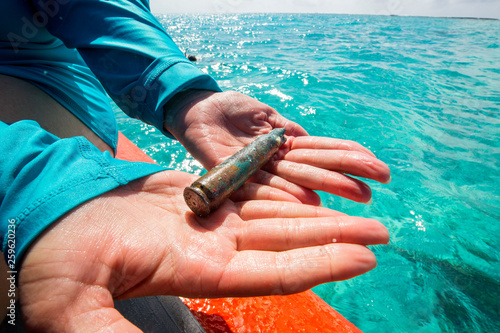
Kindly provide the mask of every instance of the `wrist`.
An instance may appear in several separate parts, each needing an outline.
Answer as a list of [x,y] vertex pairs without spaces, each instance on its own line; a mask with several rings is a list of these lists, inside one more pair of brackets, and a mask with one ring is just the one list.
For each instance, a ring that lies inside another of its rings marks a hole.
[[188,126],[188,122],[186,116],[189,111],[194,110],[196,104],[217,92],[208,90],[188,89],[178,93],[165,104],[163,108],[164,116],[164,121],[163,126],[166,131],[170,132],[173,136],[179,140],[179,136],[183,134]]

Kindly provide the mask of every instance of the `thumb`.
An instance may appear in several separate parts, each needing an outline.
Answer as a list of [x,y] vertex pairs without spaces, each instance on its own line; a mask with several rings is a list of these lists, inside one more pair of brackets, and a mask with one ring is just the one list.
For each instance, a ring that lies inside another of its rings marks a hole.
[[[111,293],[105,288],[94,285],[79,286],[71,291],[66,288],[61,288],[60,283],[56,288],[48,286],[38,286],[38,291],[29,296],[25,293],[32,291],[29,285],[25,285],[26,289],[21,294],[21,305],[24,321],[24,325],[27,331],[44,332],[142,332],[137,327],[127,320],[115,309]],[[63,282],[63,286],[68,287],[68,282]],[[57,293],[53,292],[57,289]]]
[[297,137],[298,136],[307,136],[309,135],[305,129],[298,124],[282,116],[277,112],[273,115],[269,117],[269,122],[272,126],[274,128],[285,128],[286,132],[286,135],[291,136]]

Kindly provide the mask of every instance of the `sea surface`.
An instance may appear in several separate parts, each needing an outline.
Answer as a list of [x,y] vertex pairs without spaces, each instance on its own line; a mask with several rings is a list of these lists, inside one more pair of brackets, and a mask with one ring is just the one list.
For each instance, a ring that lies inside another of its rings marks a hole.
[[[391,235],[391,245],[371,247],[378,257],[378,267],[365,275],[346,281],[317,286],[314,291],[364,332],[500,332],[500,21],[412,17],[290,14],[249,14],[245,15],[156,15],[160,21],[182,50],[198,57],[197,67],[217,79],[223,90],[235,90],[252,96],[272,106],[285,116],[301,124],[311,135],[336,137],[361,142],[391,167],[393,181],[387,186],[370,181],[374,201],[372,205],[359,204],[327,194],[321,194],[325,206],[351,214],[378,219],[386,225]],[[116,110],[121,130],[159,163],[164,166],[195,173],[202,172],[201,166],[189,156],[179,143],[162,137],[158,130],[130,119]]]

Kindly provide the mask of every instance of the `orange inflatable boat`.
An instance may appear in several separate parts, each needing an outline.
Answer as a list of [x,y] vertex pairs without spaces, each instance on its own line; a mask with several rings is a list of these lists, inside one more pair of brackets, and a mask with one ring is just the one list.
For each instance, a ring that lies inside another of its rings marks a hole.
[[[181,298],[207,333],[292,332],[319,332],[323,333],[338,332],[362,332],[310,290],[302,293],[286,296],[275,296],[239,298],[203,299],[189,299]],[[143,152],[120,132],[117,153],[117,158],[125,160],[155,163],[152,159]]]

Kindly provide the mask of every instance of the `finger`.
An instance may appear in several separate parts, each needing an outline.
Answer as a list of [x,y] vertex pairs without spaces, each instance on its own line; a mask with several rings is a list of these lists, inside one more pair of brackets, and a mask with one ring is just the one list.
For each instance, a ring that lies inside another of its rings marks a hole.
[[290,138],[291,149],[308,149],[341,150],[356,151],[363,152],[375,157],[375,155],[371,151],[360,144],[354,141],[331,138],[326,137],[306,136],[300,136],[296,137]]
[[224,273],[219,281],[218,288],[219,295],[247,296],[249,292],[254,296],[273,294],[288,294],[300,292],[311,288],[319,284],[348,279],[364,273],[376,267],[376,259],[373,253],[364,246],[352,244],[331,244],[327,245],[279,252],[255,251],[242,251],[237,253],[228,264]]
[[307,217],[311,218],[318,217],[327,217],[344,216],[346,214],[326,208],[312,205],[306,205],[287,202],[274,202],[253,200],[251,201],[236,203],[236,205],[239,210],[238,215],[244,220],[275,218],[290,218]]
[[247,182],[240,188],[231,196],[231,200],[235,202],[254,200],[286,201],[298,203],[301,203],[301,201],[291,194],[282,190],[269,186],[253,183]]
[[356,176],[375,180],[384,183],[390,182],[390,169],[386,164],[372,156],[364,152],[343,150],[331,150],[295,149],[288,152],[284,157],[284,159],[292,162],[305,164],[328,170],[346,173]]
[[389,234],[386,228],[379,222],[375,220],[358,217],[344,216],[336,217],[308,218],[298,218],[292,219],[288,218],[251,220],[244,223],[241,232],[238,236],[237,245],[239,250],[257,250],[280,251],[288,250],[296,248],[309,247],[334,243],[347,243],[365,245],[386,244],[389,240]]
[[[86,281],[75,281],[67,276],[49,277],[51,273],[59,269],[53,270],[47,269],[48,273],[43,275],[49,278],[30,280],[23,279],[22,290],[22,299],[21,303],[24,317],[24,326],[29,330],[40,332],[95,332],[99,331],[120,332],[141,332],[137,327],[123,317],[113,306],[113,300],[109,290],[102,286],[90,284]],[[53,289],[56,283],[58,288]],[[61,263],[56,261],[56,265]]]
[[142,332],[139,328],[126,319],[114,308],[101,308],[88,313],[83,313],[79,316],[74,317],[75,324],[71,326],[74,328],[68,330],[67,326],[65,330],[58,330],[58,332],[106,332],[125,332],[138,333]]
[[361,202],[365,203],[370,201],[371,197],[371,190],[368,185],[359,180],[352,178],[341,173],[331,171],[307,165],[281,160],[283,161],[272,161],[265,166],[266,169],[293,183],[306,187],[312,190],[317,190],[326,192],[346,198],[357,202]]
[[280,177],[261,169],[255,173],[249,181],[276,188],[291,194],[295,197],[301,202],[305,204],[312,205],[321,205],[321,200],[318,194],[311,190],[306,187],[295,184]]
[[282,116],[276,111],[273,110],[273,114],[269,115],[268,118],[269,123],[275,128],[285,128],[287,136],[297,137],[302,136],[309,136],[306,130],[298,124],[294,122],[289,120]]
[[54,319],[43,315],[41,319],[36,315],[27,316],[24,325],[29,330],[40,332],[125,332],[138,333],[142,332],[140,329],[127,320],[114,308],[101,308],[89,311],[79,314],[68,314],[68,308],[55,310],[58,315]]

